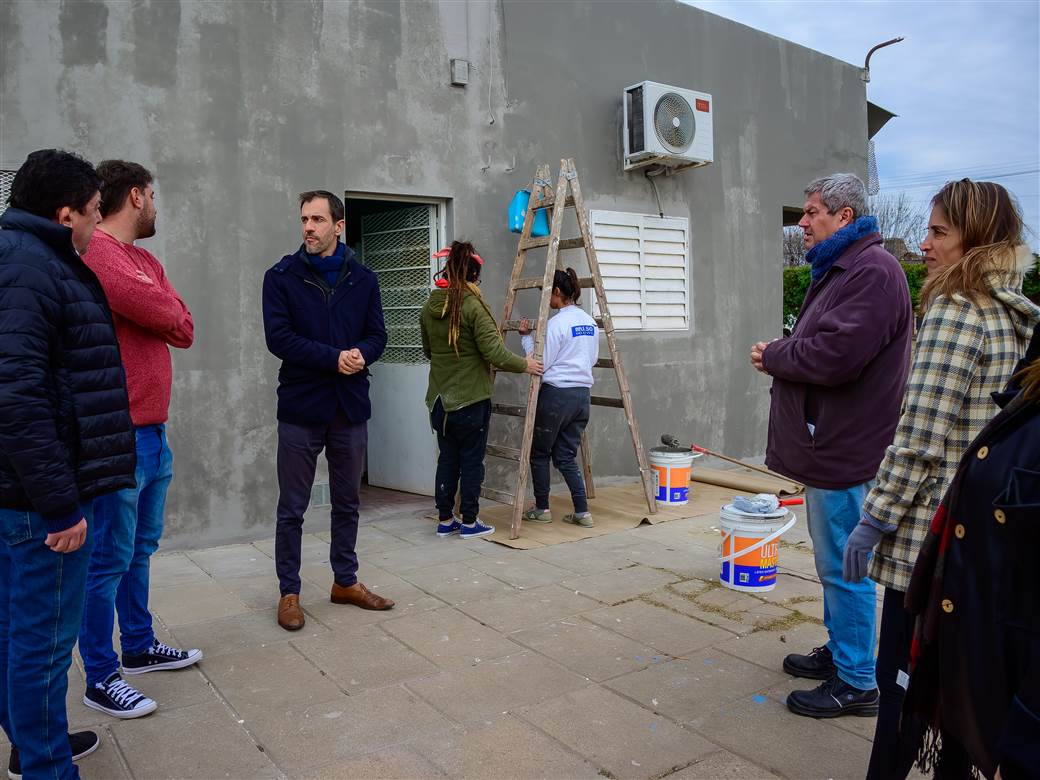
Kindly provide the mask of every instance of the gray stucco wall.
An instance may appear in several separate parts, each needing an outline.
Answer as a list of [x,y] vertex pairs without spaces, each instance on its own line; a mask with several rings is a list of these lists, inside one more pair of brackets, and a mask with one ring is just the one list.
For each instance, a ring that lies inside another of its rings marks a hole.
[[[7,2],[0,6],[0,168],[17,167],[31,149],[66,147],[96,161],[112,156],[138,160],[157,174],[159,235],[142,244],[158,255],[195,315],[197,340],[192,350],[176,353],[170,436],[178,462],[167,517],[167,546],[191,546],[272,535],[274,520],[274,394],[277,363],[264,349],[259,297],[261,274],[284,253],[299,245],[295,193],[312,188],[445,197],[452,200],[450,234],[469,237],[488,259],[483,286],[495,310],[500,308],[516,240],[505,229],[505,204],[538,163],[576,157],[588,207],[656,213],[652,192],[641,173],[622,174],[619,158],[621,88],[646,78],[713,94],[715,164],[659,181],[665,214],[691,218],[693,326],[689,332],[619,334],[646,443],[671,430],[736,456],[759,456],[764,448],[769,386],[746,362],[750,343],[779,335],[781,208],[801,205],[804,182],[830,170],[866,171],[866,103],[856,67],[675,2],[548,3],[523,2],[210,2],[77,0],[72,2]],[[634,460],[617,410],[596,410],[590,430],[597,474],[634,474]],[[471,84],[463,89],[449,85],[449,57],[472,61]]]

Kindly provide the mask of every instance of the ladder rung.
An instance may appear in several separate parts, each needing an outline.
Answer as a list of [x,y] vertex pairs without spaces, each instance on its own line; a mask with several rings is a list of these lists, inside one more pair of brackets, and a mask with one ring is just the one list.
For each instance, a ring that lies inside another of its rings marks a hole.
[[[504,320],[501,326],[501,330],[504,332],[513,331],[518,331],[521,320]],[[537,331],[538,321],[536,319],[528,321],[532,332]]]
[[[519,331],[520,320],[504,320],[501,326],[501,330],[504,332]],[[536,332],[538,328],[538,321],[534,319],[529,320],[529,325],[532,332]],[[601,330],[605,327],[602,317],[595,317],[594,321]]]
[[522,406],[492,403],[492,413],[501,414],[501,415],[519,417],[526,417],[526,407]]
[[485,454],[492,456],[512,460],[520,462],[521,451],[515,448],[489,444],[485,448]]
[[[550,243],[550,236],[544,236],[529,239],[525,242],[520,242],[520,248],[524,250],[541,247],[547,247]],[[584,247],[584,240],[580,237],[575,238],[561,239],[558,244],[560,250],[576,249]]]
[[481,497],[500,502],[504,504],[511,505],[515,503],[516,499],[515,495],[507,492],[484,486],[481,490]]
[[590,401],[592,405],[613,407],[618,408],[624,408],[624,404],[622,400],[623,399],[600,396],[591,396]]
[[[555,196],[549,196],[545,198],[535,201],[535,209],[546,208],[550,208],[554,206],[555,200]],[[566,207],[570,207],[574,206],[574,200],[573,196],[567,196],[564,205]]]
[[601,358],[592,366],[595,368],[614,368],[614,360],[607,358]]
[[[515,290],[526,289],[540,289],[543,281],[541,277],[523,277],[518,280],[514,287]],[[579,279],[579,283],[582,288],[590,288],[595,285],[591,277],[583,277]]]

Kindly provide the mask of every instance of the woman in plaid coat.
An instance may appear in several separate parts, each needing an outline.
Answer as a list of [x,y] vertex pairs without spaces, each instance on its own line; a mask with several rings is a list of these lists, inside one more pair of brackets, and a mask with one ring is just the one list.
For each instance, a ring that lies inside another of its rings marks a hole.
[[1022,218],[1006,190],[998,184],[963,180],[946,184],[933,199],[927,235],[920,248],[936,265],[921,294],[926,312],[918,337],[912,369],[894,442],[887,449],[874,486],[865,500],[861,523],[850,536],[845,549],[844,574],[847,581],[857,581],[867,575],[885,587],[876,672],[881,698],[868,778],[904,778],[910,769],[909,760],[897,756],[899,714],[905,692],[913,622],[903,605],[912,570],[938,502],[948,488],[962,456],[974,438],[999,410],[991,396],[1008,382],[1040,318],[1040,309],[1021,294],[1022,275],[1032,258],[1022,243]]

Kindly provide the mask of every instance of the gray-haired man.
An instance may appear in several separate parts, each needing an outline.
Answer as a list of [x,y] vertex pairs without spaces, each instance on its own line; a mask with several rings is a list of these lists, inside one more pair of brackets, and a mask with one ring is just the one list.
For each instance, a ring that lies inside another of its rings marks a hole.
[[801,226],[813,277],[792,336],[752,347],[751,365],[773,378],[766,462],[770,468],[805,483],[809,530],[824,595],[824,620],[829,636],[828,644],[805,655],[791,654],[784,659],[783,669],[794,676],[825,680],[817,689],[791,692],[786,703],[794,713],[812,717],[876,714],[878,705],[874,654],[876,618],[875,585],[869,578],[853,584],[842,579],[842,557],[847,538],[859,522],[861,506],[897,425],[908,372],[913,321],[907,280],[898,262],[883,247],[876,219],[867,215],[867,193],[861,179],[845,172],[814,180],[807,188]]

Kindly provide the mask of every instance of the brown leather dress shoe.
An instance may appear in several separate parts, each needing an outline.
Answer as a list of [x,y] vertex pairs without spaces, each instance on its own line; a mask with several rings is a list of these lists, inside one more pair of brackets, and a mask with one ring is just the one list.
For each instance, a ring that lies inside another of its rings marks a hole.
[[351,604],[364,609],[375,610],[386,610],[392,608],[395,602],[370,592],[362,583],[358,582],[348,587],[344,587],[334,583],[330,598],[331,602],[337,604]]
[[278,622],[283,629],[290,631],[300,630],[304,625],[305,621],[304,614],[299,605],[299,594],[287,594],[280,599],[277,612]]

